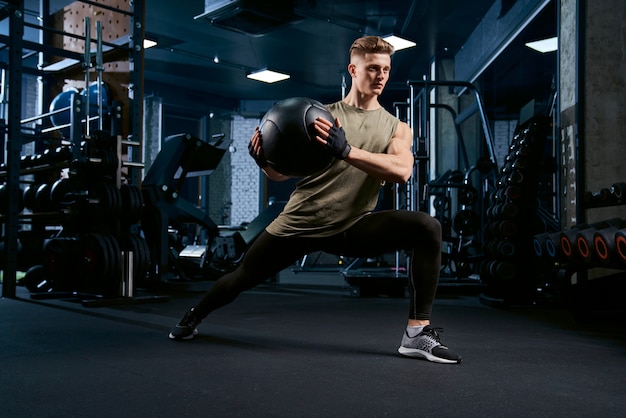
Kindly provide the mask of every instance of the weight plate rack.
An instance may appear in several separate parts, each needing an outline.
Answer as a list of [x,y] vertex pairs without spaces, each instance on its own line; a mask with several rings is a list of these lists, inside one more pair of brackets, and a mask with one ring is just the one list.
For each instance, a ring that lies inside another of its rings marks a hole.
[[[1,266],[4,272],[3,297],[15,297],[16,270],[26,271],[25,283],[31,292],[54,293],[54,289],[81,289],[82,285],[69,276],[65,281],[56,274],[46,280],[44,262],[52,254],[62,264],[54,250],[64,246],[67,251],[83,237],[95,233],[113,236],[118,242],[121,234],[131,231],[139,236],[136,216],[141,216],[141,199],[134,190],[130,199],[123,202],[120,177],[119,145],[129,145],[126,181],[131,184],[139,184],[138,148],[130,148],[140,143],[142,102],[119,94],[123,88],[109,90],[104,78],[118,84],[117,74],[103,74],[110,64],[103,59],[108,56],[116,60],[123,56],[135,64],[130,67],[128,84],[136,97],[143,97],[143,49],[137,47],[136,41],[143,39],[144,0],[129,2],[120,1],[120,7],[78,0],[52,16],[41,4],[43,20],[34,24],[24,18],[24,5],[20,2],[10,2],[7,6],[9,34],[7,38],[8,64],[3,70],[7,72],[8,108],[7,120],[0,120],[0,129],[7,139],[5,160],[0,169],[0,218],[4,224],[3,239],[6,256]],[[32,94],[23,92],[22,73],[42,77],[47,88],[40,94],[46,103],[57,90],[64,90],[50,102],[50,112],[23,119],[23,98]],[[33,53],[45,54],[60,70],[54,73],[24,65],[24,57]],[[91,38],[92,16],[100,16],[103,8],[119,17],[105,27],[107,33],[103,37],[101,20],[93,20],[96,37]],[[23,35],[25,28],[42,32],[51,41],[44,44],[26,42]],[[92,186],[91,177],[114,184],[119,191],[100,186]],[[75,76],[82,64],[85,89],[80,91],[74,86],[81,82]],[[99,206],[109,204],[112,211],[105,213]],[[127,43],[111,42],[125,37],[129,37]],[[123,216],[125,206],[130,208],[130,217]],[[122,102],[109,100],[114,92]],[[79,29],[81,21],[85,24],[82,33]],[[67,37],[77,42],[64,42]],[[110,147],[100,141],[110,141]],[[76,266],[81,260],[73,259]],[[60,241],[49,244],[54,238]]]
[[[41,154],[23,157],[20,172],[21,177],[33,179],[26,182],[20,200],[20,220],[31,225],[30,233],[22,235],[31,242],[22,246],[26,252],[34,246],[41,245],[40,258],[33,258],[31,253],[18,254],[19,260],[28,260],[24,284],[35,298],[49,298],[72,294],[88,299],[108,299],[122,297],[124,272],[123,253],[132,254],[132,281],[135,287],[149,285],[150,251],[138,225],[142,216],[144,204],[143,196],[139,187],[128,183],[116,184],[120,168],[120,159],[117,154],[117,138],[104,131],[94,131],[88,136],[84,134],[77,153],[68,146],[49,148]],[[6,187],[3,183],[0,187],[0,207],[5,207]],[[66,168],[67,176],[59,176]],[[0,167],[0,176],[5,174]]]

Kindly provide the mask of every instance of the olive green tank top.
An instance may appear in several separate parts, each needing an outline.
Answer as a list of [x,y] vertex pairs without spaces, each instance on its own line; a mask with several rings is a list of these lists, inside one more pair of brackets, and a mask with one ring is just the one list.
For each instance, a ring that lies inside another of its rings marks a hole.
[[[326,237],[342,232],[354,224],[362,217],[373,210],[376,206],[382,181],[373,177],[341,160],[335,160],[325,172],[303,178],[297,183],[282,213],[265,229],[271,234],[277,236],[291,236]],[[326,106],[332,115],[338,118],[345,131],[348,142],[351,146],[374,153],[384,153],[400,121],[382,107],[376,110],[362,110],[339,101]]]

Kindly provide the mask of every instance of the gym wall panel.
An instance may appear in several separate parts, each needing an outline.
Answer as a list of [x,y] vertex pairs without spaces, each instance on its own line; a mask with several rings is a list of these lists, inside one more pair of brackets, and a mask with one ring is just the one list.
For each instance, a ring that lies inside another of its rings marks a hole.
[[[562,173],[561,189],[564,229],[569,229],[577,224],[586,223],[591,224],[611,218],[626,218],[625,206],[613,204],[586,206],[583,197],[587,191],[596,193],[626,179],[626,166],[624,162],[624,150],[626,146],[626,64],[624,60],[626,5],[622,0],[608,0],[601,2],[586,0],[561,0],[559,41],[560,55],[560,122]],[[614,271],[601,269],[591,269],[578,273],[579,279],[597,279],[614,273]]]
[[562,213],[560,217],[564,227],[569,228],[577,222],[577,177],[578,123],[577,119],[578,105],[578,38],[577,33],[578,13],[576,0],[562,0],[560,10],[559,51],[559,90],[560,110],[561,162],[562,171],[561,176],[560,192]]
[[143,124],[142,143],[143,149],[142,151],[144,167],[141,179],[148,172],[153,162],[161,149],[161,143],[163,136],[163,99],[159,96],[152,95],[144,98],[143,106],[144,110],[143,115],[144,119]]
[[[231,225],[231,211],[232,203],[231,192],[233,181],[232,165],[231,160],[235,149],[231,147],[231,152],[226,152],[213,174],[205,178],[207,184],[202,201],[204,210],[208,213],[209,217],[219,224],[226,225]],[[232,117],[230,113],[224,113],[222,114],[216,114],[212,117],[207,118],[209,131],[208,136],[209,140],[212,140],[211,136],[217,134],[224,133],[226,140],[232,138]]]
[[259,124],[260,118],[248,118],[240,116],[234,116],[232,122],[232,133],[233,145],[235,152],[231,153],[232,182],[231,197],[232,206],[231,211],[231,224],[235,225],[253,220],[258,214],[260,209],[261,193],[261,172],[248,153],[247,147],[255,127]]
[[[624,150],[626,150],[626,62],[624,61],[626,4],[623,0],[606,0],[602,2],[586,0],[584,4],[585,9],[584,14],[584,79],[582,102],[582,115],[584,119],[583,131],[585,167],[584,178],[586,191],[597,191],[609,187],[616,182],[626,181],[626,164],[624,164]],[[616,216],[626,217],[624,206],[614,206],[606,208],[587,210],[587,222],[594,222]]]
[[[584,63],[584,75],[582,106],[584,151],[584,177],[585,191],[597,191],[609,187],[614,183],[626,181],[626,164],[624,164],[624,151],[626,147],[626,64],[624,60],[626,4],[623,0],[608,0],[601,2],[586,0],[584,4],[584,50],[582,51]],[[587,209],[586,220],[590,223],[614,217],[626,218],[625,205]],[[613,271],[591,270],[587,273],[590,280],[616,273]]]

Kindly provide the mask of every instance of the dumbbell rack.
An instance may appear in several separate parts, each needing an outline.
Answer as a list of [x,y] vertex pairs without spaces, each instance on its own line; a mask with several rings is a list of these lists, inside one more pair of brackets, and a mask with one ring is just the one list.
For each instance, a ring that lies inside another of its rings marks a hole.
[[[480,276],[487,286],[480,301],[489,305],[534,304],[543,303],[566,302],[575,310],[593,304],[592,288],[579,285],[597,280],[586,280],[593,270],[600,276],[618,282],[614,289],[619,289],[626,275],[626,219],[616,216],[593,223],[578,223],[567,229],[562,228],[555,215],[548,210],[547,196],[557,202],[560,197],[546,194],[546,174],[554,175],[556,169],[544,155],[550,138],[551,120],[549,116],[537,116],[517,129],[488,210],[485,230],[484,259],[480,266]],[[597,191],[588,191],[581,193],[581,208],[585,210],[626,205],[626,182],[616,182]],[[601,299],[609,298],[613,292],[601,288],[601,283],[596,290],[602,294]],[[573,301],[577,294],[581,301]]]
[[486,286],[485,292],[481,296],[481,302],[488,304],[523,304],[533,302],[541,277],[541,268],[533,262],[532,244],[534,235],[545,230],[545,221],[539,216],[540,208],[538,196],[542,160],[551,125],[551,118],[544,116],[537,116],[517,128],[515,134],[495,189],[490,198],[490,204],[486,212],[487,220],[485,225],[483,249],[485,256],[480,265],[480,276]]
[[[626,270],[626,220],[619,217],[615,217],[592,223],[578,223],[568,229],[535,234],[533,243],[535,258],[541,262],[550,263],[560,270],[562,276],[570,276],[575,272],[598,268],[622,271]],[[584,205],[586,209],[626,205],[626,182],[617,182],[596,192],[587,191],[584,195]]]

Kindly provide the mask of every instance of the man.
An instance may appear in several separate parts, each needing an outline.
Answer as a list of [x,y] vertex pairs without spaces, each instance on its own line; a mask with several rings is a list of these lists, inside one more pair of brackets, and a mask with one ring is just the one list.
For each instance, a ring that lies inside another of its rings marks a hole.
[[[175,340],[192,339],[197,333],[197,326],[212,311],[231,302],[241,293],[291,265],[305,254],[320,251],[354,257],[369,257],[403,249],[412,253],[409,274],[410,307],[408,323],[398,351],[402,355],[421,358],[440,363],[461,363],[461,357],[441,344],[437,329],[430,326],[432,306],[436,291],[441,259],[441,227],[437,220],[422,212],[390,210],[371,213],[376,205],[381,185],[385,182],[407,182],[413,170],[412,134],[408,125],[400,121],[383,108],[378,100],[389,77],[393,47],[379,37],[368,36],[357,39],[351,46],[348,70],[352,80],[351,90],[344,99],[327,107],[335,118],[334,122],[318,118],[314,123],[318,142],[337,158],[330,168],[321,173],[303,178],[296,187],[283,211],[252,244],[238,269],[218,279],[196,306],[190,309],[168,335]],[[257,127],[250,141],[249,152],[270,179],[280,181],[288,178],[269,167],[263,157],[262,137]]]

